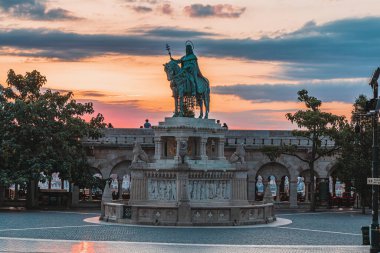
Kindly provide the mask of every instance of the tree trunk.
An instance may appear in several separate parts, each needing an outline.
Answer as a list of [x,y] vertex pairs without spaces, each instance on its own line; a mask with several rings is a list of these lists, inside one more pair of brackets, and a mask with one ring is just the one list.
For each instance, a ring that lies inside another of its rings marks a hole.
[[315,212],[316,206],[315,194],[314,181],[314,163],[313,161],[309,163],[310,173],[310,195],[311,193],[310,202],[310,210],[311,212]]
[[27,190],[26,203],[26,207],[29,209],[34,209],[38,207],[38,203],[37,188],[37,184],[35,180],[30,180],[28,181]]
[[0,184],[0,206],[2,206],[5,200],[5,186],[2,184]]

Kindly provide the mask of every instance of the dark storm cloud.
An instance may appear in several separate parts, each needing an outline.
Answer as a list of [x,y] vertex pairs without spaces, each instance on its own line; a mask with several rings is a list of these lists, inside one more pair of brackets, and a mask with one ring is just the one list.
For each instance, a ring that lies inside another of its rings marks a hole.
[[74,16],[68,11],[64,9],[60,8],[54,8],[48,10],[44,2],[39,0],[0,0],[0,10],[12,16],[22,18],[37,20],[51,20],[49,21],[58,20],[76,20],[80,18]]
[[[120,35],[97,34],[97,35],[79,34],[40,29],[0,30],[0,47],[11,47],[21,50],[18,55],[53,58],[64,60],[77,60],[88,57],[107,54],[148,55],[165,55],[165,45],[168,41],[172,49],[180,54],[184,53],[184,41],[190,39],[194,41],[196,54],[201,57],[206,56],[222,58],[228,57],[259,61],[270,61],[281,62],[283,67],[281,71],[273,74],[282,78],[297,79],[323,79],[357,77],[367,77],[373,69],[379,64],[380,48],[380,32],[378,32],[380,25],[380,16],[367,18],[339,20],[321,25],[310,22],[298,30],[275,38],[248,39],[220,39],[211,33],[177,28],[163,27],[135,29],[134,34]],[[3,51],[3,55],[13,51]],[[31,54],[32,49],[37,50]]]
[[138,13],[148,13],[152,11],[153,9],[149,7],[143,6],[130,6],[129,8],[133,10]]
[[206,5],[200,4],[192,4],[192,5],[184,7],[184,10],[185,14],[191,17],[198,17],[202,18],[207,17],[230,18],[239,18],[244,12],[246,8],[242,7],[236,7],[229,4]]
[[[165,54],[165,44],[170,36],[170,45],[174,47],[183,50],[184,46],[184,38],[193,37],[198,37],[206,35],[211,35],[211,33],[206,33],[188,30],[177,30],[173,28],[161,28],[142,30],[140,35],[107,35],[103,34],[97,35],[88,35],[62,32],[53,30],[39,29],[0,30],[0,47],[13,47],[22,51],[17,53],[0,50],[0,54],[15,55],[29,57],[38,57],[74,61],[89,57],[108,54],[147,55],[161,55]],[[30,50],[36,50],[32,53]]]
[[173,27],[160,27],[148,28],[141,27],[134,29],[130,30],[130,31],[146,36],[152,36],[160,38],[183,38],[206,37],[216,36],[219,34],[209,32],[205,32],[193,30],[188,30],[190,29],[183,30],[179,28]]
[[347,82],[343,81],[339,83],[337,82],[332,82],[324,81],[326,82],[315,84],[273,84],[251,85],[216,86],[212,88],[212,92],[219,94],[235,95],[243,99],[258,102],[285,101],[297,101],[297,91],[304,89],[308,90],[310,95],[318,98],[325,102],[339,101],[340,102],[353,103],[356,97],[360,94],[369,94],[371,90],[368,84],[359,81],[353,82]]
[[159,2],[156,0],[122,0],[123,2],[132,3],[140,3],[155,4]]

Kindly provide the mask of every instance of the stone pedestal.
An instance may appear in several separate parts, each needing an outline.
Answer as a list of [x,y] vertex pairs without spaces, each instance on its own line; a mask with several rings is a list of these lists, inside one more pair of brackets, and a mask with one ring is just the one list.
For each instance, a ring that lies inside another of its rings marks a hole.
[[[238,162],[233,164],[226,160],[224,154],[225,131],[215,120],[207,119],[179,118],[167,118],[156,127],[153,127],[155,134],[155,161],[151,163],[131,163],[131,192],[129,204],[124,206],[123,213],[119,206],[109,203],[102,205],[102,215],[118,222],[122,220],[127,223],[157,225],[240,225],[264,223],[274,219],[273,204],[250,205],[247,196],[247,165]],[[177,149],[174,158],[162,154],[162,140],[174,140],[170,142],[170,150]],[[185,162],[181,164],[179,152],[182,141],[188,141],[188,148]],[[208,143],[216,143],[216,153],[208,155],[207,147]],[[123,218],[119,218],[122,213]]]
[[106,203],[108,203],[112,202],[112,193],[108,181],[105,185],[105,187],[102,195],[101,210],[101,214],[100,219],[103,219],[105,215],[105,207]]

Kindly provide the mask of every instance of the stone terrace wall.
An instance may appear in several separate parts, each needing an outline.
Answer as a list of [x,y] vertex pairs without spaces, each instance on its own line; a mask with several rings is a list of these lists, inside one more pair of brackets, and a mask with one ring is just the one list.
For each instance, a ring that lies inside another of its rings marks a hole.
[[[226,133],[226,146],[234,146],[243,142],[247,146],[257,147],[268,146],[279,146],[283,144],[290,145],[294,145],[298,146],[302,149],[311,147],[311,143],[308,139],[294,136],[292,135],[292,131],[266,130],[228,130]],[[96,140],[94,139],[84,139],[83,143],[90,146],[92,145],[96,146],[103,145],[120,146],[133,145],[134,141],[136,141],[146,146],[154,145],[154,136],[153,129],[118,128],[112,129],[104,129],[104,137]],[[323,140],[323,144],[329,146],[333,146],[334,142],[326,138]]]

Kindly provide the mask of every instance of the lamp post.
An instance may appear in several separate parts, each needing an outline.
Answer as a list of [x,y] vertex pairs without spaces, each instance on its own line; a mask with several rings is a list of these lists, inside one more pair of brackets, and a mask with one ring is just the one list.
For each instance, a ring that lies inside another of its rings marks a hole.
[[[371,241],[370,252],[375,253],[379,252],[379,233],[378,210],[378,201],[379,189],[379,185],[372,185],[372,212],[371,235]],[[378,156],[379,152],[378,139],[378,113],[379,112],[375,111],[372,116],[373,139],[372,154],[372,178],[378,178],[379,175],[378,170]]]
[[[380,107],[378,96],[378,83],[377,81],[380,75],[380,68],[377,68],[373,74],[371,80],[369,84],[372,88],[373,92],[373,99],[367,102],[366,108],[367,114],[372,117],[373,138],[372,153],[372,178],[378,178],[379,174],[378,169],[378,164],[379,160],[378,157],[379,153],[378,138],[378,115]],[[379,189],[379,185],[373,184],[372,187],[372,216],[370,244],[370,252],[375,253],[379,252],[379,233],[378,210],[378,203]]]

